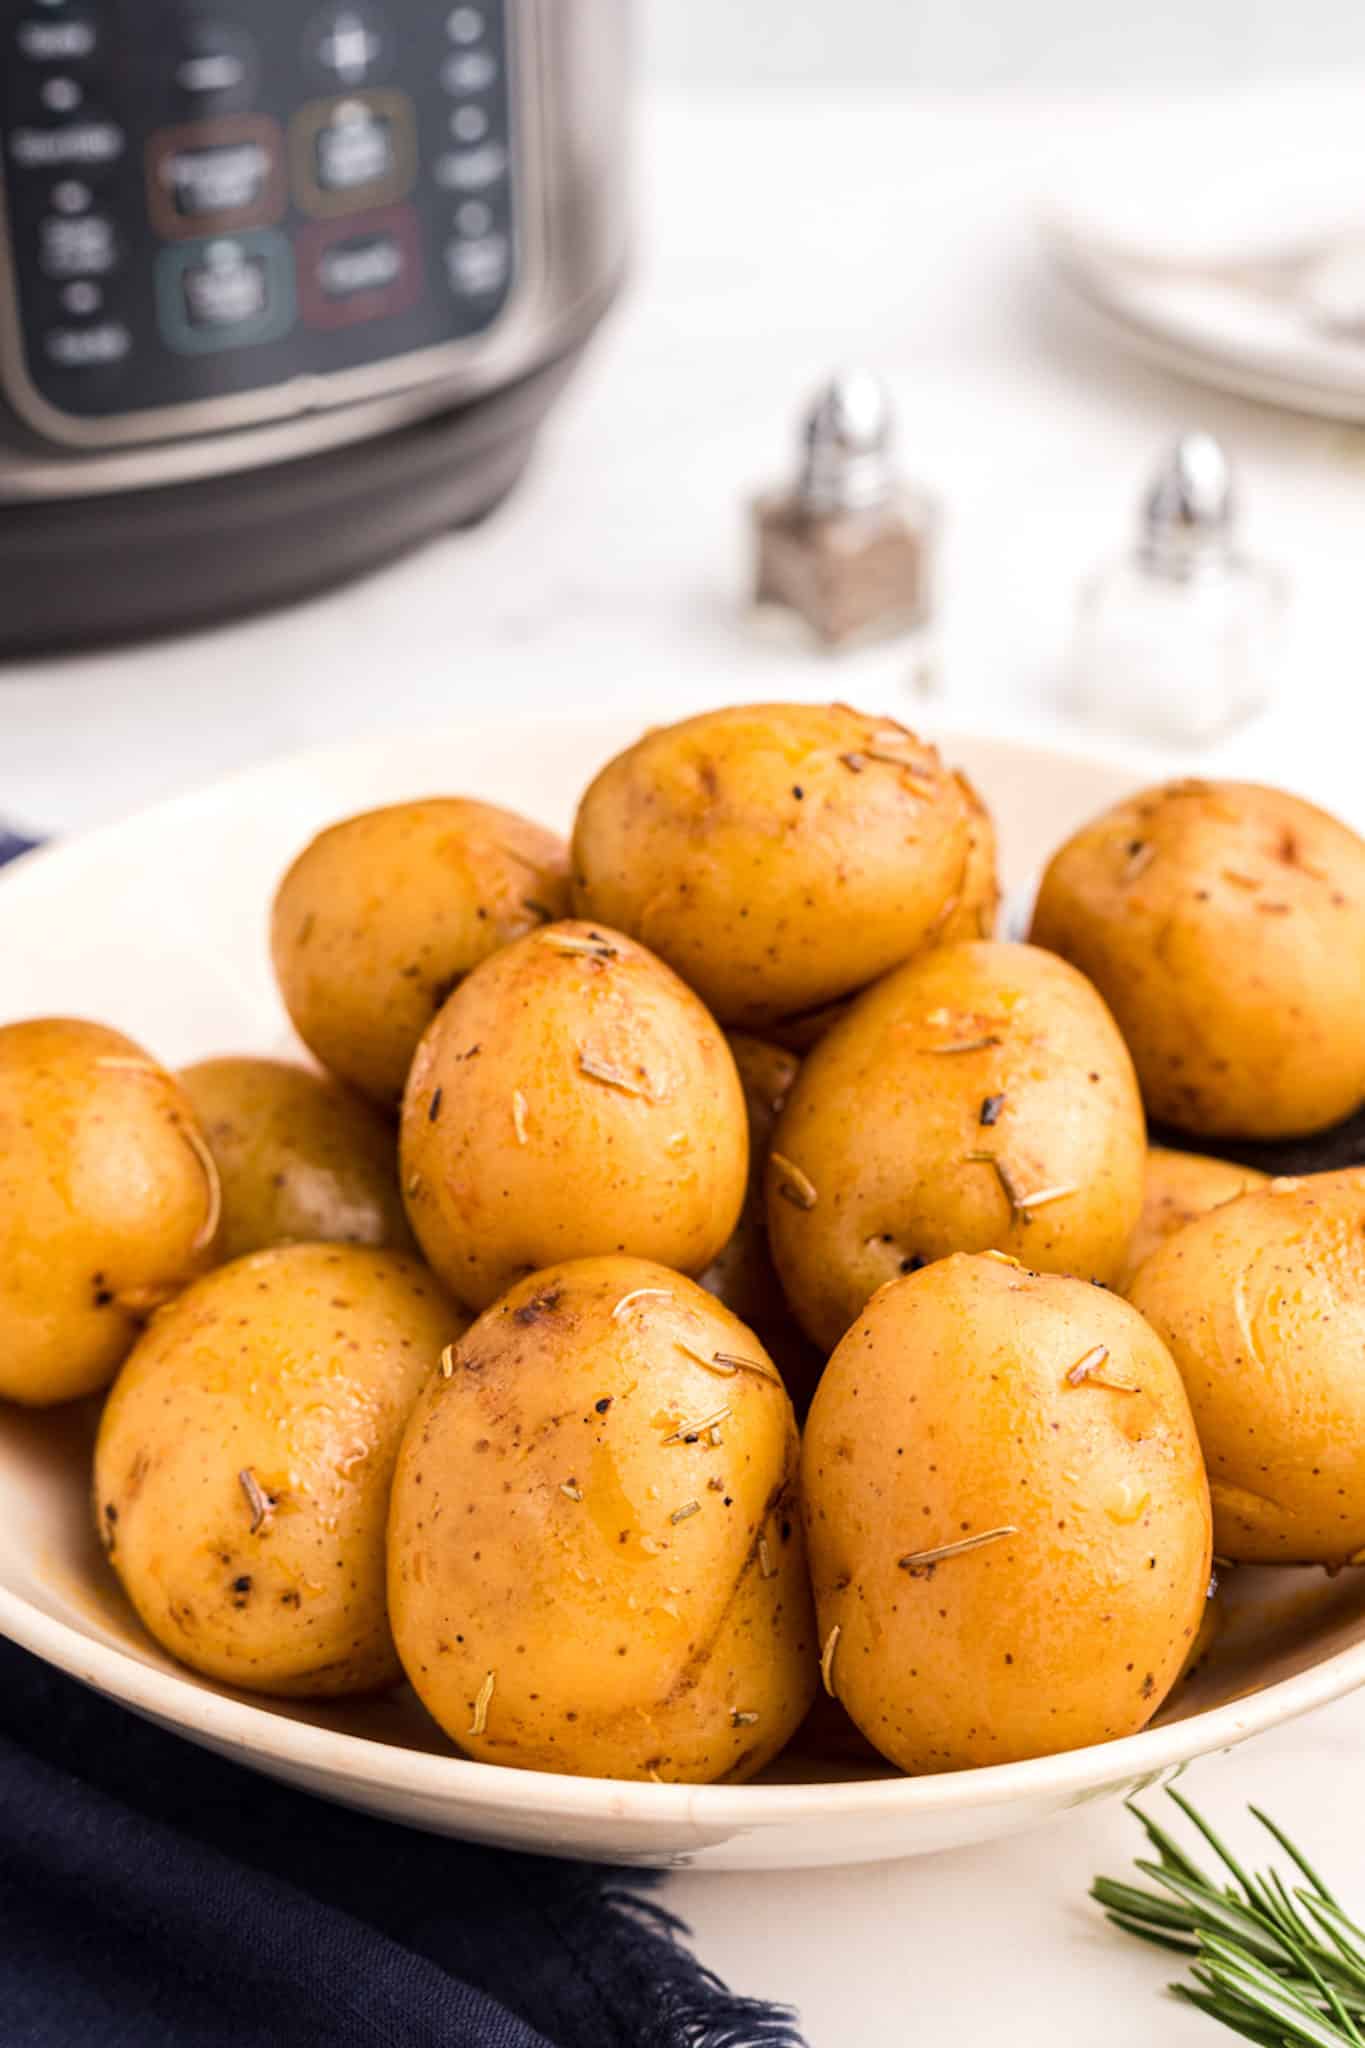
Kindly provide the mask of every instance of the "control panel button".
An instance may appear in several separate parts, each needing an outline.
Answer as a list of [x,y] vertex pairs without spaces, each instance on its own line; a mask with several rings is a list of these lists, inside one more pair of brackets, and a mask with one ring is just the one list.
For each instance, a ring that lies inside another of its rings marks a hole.
[[180,32],[179,44],[170,61],[170,79],[174,92],[189,111],[219,114],[250,103],[260,75],[256,49],[251,37],[235,24],[195,15],[186,20]]
[[447,244],[446,255],[447,268],[452,288],[462,296],[481,297],[501,290],[510,275],[510,246],[506,236],[495,233],[474,240],[456,239]]
[[382,17],[369,5],[343,4],[325,8],[312,21],[305,35],[305,51],[312,69],[326,83],[334,88],[359,86],[382,72],[389,58],[390,38]]
[[474,5],[462,4],[454,7],[447,16],[447,33],[452,42],[463,45],[475,44],[485,35],[486,23],[482,10]]
[[15,47],[21,57],[34,64],[68,65],[81,63],[93,57],[97,51],[98,37],[95,21],[87,11],[66,9],[47,17],[35,11],[21,20],[15,28]]
[[254,345],[278,338],[292,327],[295,313],[290,245],[283,236],[273,232],[256,232],[181,245],[162,251],[157,264],[157,299],[162,334],[171,347],[183,353],[203,353]]
[[101,119],[89,119],[51,127],[19,126],[10,135],[10,158],[20,170],[43,170],[73,167],[100,167],[117,161],[125,147],[124,133],[116,123]]
[[101,287],[88,279],[79,279],[64,286],[59,295],[63,310],[77,316],[88,316],[100,310],[104,297]]
[[329,224],[315,224],[300,235],[297,247],[300,302],[303,318],[311,327],[334,328],[393,316],[409,308],[421,294],[422,276],[420,235],[416,214],[405,205]]
[[283,210],[285,193],[281,135],[276,123],[267,117],[251,115],[198,123],[158,133],[149,143],[147,161],[149,204],[155,228],[165,237],[202,235],[209,229],[231,230],[262,225],[275,220]]
[[56,279],[105,274],[113,269],[117,258],[116,241],[112,222],[102,216],[91,214],[68,216],[54,214],[43,219],[39,231],[39,264],[46,276]]
[[65,215],[78,214],[88,209],[92,202],[92,194],[89,186],[78,180],[64,179],[54,185],[50,194],[50,202],[54,210]]
[[74,328],[53,328],[44,336],[44,349],[49,360],[59,369],[75,370],[110,366],[121,362],[130,354],[132,343],[128,329],[119,322],[107,321],[96,325]]
[[291,126],[290,145],[296,202],[305,211],[324,218],[394,203],[408,192],[416,171],[416,126],[412,104],[404,93],[377,90],[314,103],[302,109]]
[[447,92],[456,95],[485,92],[496,83],[498,76],[498,64],[491,52],[481,49],[459,50],[448,58],[442,68],[442,82]]
[[472,149],[448,152],[436,161],[433,174],[438,185],[445,189],[461,192],[479,192],[495,185],[507,174],[508,156],[505,146],[497,142],[490,142]]

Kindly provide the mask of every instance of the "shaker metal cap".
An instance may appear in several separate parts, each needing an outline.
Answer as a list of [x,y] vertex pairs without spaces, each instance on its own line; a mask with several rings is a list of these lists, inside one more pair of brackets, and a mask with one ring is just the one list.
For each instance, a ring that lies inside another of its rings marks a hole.
[[1174,444],[1151,483],[1143,504],[1140,552],[1145,563],[1161,572],[1184,577],[1210,561],[1225,559],[1230,552],[1236,521],[1236,504],[1230,467],[1222,446],[1214,436],[1200,430],[1182,435]]
[[853,368],[835,374],[818,393],[803,421],[804,461],[798,484],[799,497],[810,512],[823,515],[866,509],[885,502],[893,490],[895,475],[890,453],[894,437],[894,417],[888,393],[879,379],[866,369]]

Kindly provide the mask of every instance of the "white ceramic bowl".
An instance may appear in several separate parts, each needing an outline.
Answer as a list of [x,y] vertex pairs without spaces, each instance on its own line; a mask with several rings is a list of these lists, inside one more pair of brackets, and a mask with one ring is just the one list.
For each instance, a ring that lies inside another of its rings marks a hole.
[[[359,1705],[312,1706],[252,1699],[209,1685],[171,1663],[141,1632],[93,1542],[87,1497],[92,1411],[81,1408],[40,1415],[0,1411],[0,1630],[73,1676],[194,1741],[321,1795],[432,1830],[555,1855],[733,1869],[845,1863],[918,1854],[1026,1827],[1073,1805],[1150,1783],[1198,1754],[1227,1747],[1365,1683],[1365,1576],[1262,1572],[1234,1574],[1225,1628],[1210,1658],[1144,1734],[1050,1759],[914,1780],[797,1748],[753,1785],[697,1788],[540,1776],[459,1758],[406,1694]],[[476,793],[565,825],[588,774],[635,733],[617,721],[488,727],[311,753],[280,762],[23,861],[0,877],[0,1020],[47,1011],[92,1015],[126,1030],[172,1065],[215,1052],[289,1050],[292,1040],[270,979],[265,909],[282,868],[316,827],[367,804],[452,790]],[[1024,887],[1062,835],[1132,785],[1134,773],[1109,761],[993,740],[947,743],[986,795],[1000,826],[1007,881]]]

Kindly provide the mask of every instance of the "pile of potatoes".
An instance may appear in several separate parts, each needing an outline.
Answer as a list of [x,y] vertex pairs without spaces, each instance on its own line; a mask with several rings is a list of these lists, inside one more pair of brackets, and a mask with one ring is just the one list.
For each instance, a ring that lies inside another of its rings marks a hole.
[[[1187,781],[1144,792],[1075,834],[1043,875],[1029,944],[999,941],[993,825],[975,792],[911,732],[844,706],[765,705],[708,713],[648,734],[604,767],[581,800],[571,841],[474,798],[430,798],[343,820],[303,849],[277,890],[270,939],[284,1005],[320,1068],[229,1056],[173,1074],[112,1029],[68,1019],[0,1028],[0,1396],[37,1406],[107,1392],[94,1462],[94,1514],[108,1559],[148,1632],[178,1660],[221,1683],[280,1696],[342,1696],[407,1680],[467,1755],[532,1770],[696,1782],[750,1777],[794,1738],[822,1685],[884,1758],[912,1773],[1012,1761],[1134,1733],[1158,1709],[1192,1656],[1219,1561],[1338,1566],[1365,1560],[1365,1169],[1273,1178],[1201,1150],[1324,1132],[1365,1104],[1365,844],[1342,824],[1273,789]],[[1177,1134],[1149,1150],[1147,1115]]]

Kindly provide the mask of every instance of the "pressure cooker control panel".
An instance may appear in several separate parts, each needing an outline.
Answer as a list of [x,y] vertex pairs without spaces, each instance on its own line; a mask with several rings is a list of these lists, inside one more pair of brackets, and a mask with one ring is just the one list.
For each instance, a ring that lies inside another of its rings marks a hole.
[[163,0],[0,0],[0,149],[3,168],[10,336],[0,351],[0,377],[21,411],[26,393],[67,418],[105,422],[364,368],[483,333],[499,316],[512,288],[517,257],[518,172],[514,159],[507,0],[218,0],[186,6]]

